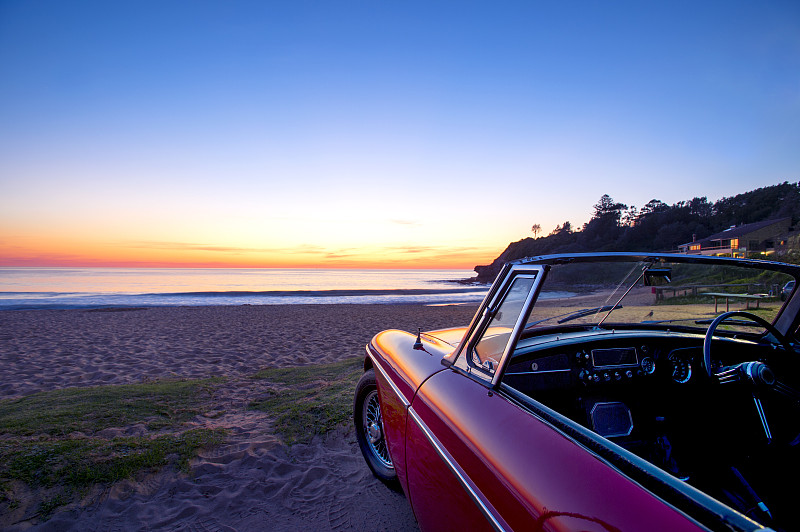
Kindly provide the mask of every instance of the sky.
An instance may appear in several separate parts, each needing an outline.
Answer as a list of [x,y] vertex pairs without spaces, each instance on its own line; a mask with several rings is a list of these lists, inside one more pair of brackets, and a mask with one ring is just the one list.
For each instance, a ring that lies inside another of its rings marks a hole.
[[544,236],[564,221],[581,228],[602,195],[637,208],[655,198],[669,204],[704,196],[713,201],[761,187],[800,180],[800,4],[796,1],[474,1],[470,0],[170,1],[0,0],[0,266],[106,266],[470,268],[491,262],[510,243],[532,235],[531,225],[540,224]]

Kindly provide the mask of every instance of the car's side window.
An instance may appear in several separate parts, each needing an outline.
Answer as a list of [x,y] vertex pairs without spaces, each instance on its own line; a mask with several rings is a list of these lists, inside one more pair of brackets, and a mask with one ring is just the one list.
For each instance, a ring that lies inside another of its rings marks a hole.
[[494,312],[492,317],[472,351],[472,360],[474,364],[490,372],[494,372],[509,340],[528,296],[532,289],[535,280],[533,276],[516,277],[498,308]]

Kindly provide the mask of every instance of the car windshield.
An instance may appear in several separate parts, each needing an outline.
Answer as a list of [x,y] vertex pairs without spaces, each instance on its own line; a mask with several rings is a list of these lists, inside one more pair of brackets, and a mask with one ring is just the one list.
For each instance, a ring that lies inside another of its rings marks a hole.
[[[728,265],[669,262],[615,262],[579,262],[553,265],[546,276],[538,298],[525,327],[527,332],[572,325],[606,326],[641,325],[706,329],[711,320],[723,312],[737,310],[746,310],[772,322],[784,304],[781,295],[782,288],[792,279],[791,275],[771,270]],[[733,320],[724,328],[757,332],[749,321]]]

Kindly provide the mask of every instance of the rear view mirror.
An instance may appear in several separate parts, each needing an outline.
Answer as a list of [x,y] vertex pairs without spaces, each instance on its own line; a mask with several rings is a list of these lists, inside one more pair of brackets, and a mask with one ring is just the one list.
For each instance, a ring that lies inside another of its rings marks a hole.
[[651,268],[644,273],[644,282],[645,286],[659,286],[669,284],[671,281],[671,269],[667,268]]

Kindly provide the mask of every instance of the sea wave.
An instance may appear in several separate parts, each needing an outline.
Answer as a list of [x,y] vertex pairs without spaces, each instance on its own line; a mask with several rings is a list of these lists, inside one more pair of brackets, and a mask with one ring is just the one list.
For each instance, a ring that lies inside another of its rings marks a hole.
[[187,296],[198,297],[251,297],[263,296],[270,297],[288,297],[292,296],[305,297],[367,296],[398,295],[398,296],[407,295],[411,296],[417,295],[479,293],[486,294],[486,287],[476,289],[472,288],[434,289],[341,289],[319,290],[281,290],[259,291],[220,291],[163,293],[159,294],[141,294],[146,296],[183,297]]
[[408,303],[429,304],[459,304],[481,302],[487,290],[486,286],[462,288],[438,289],[361,289],[241,291],[212,291],[133,294],[34,292],[0,292],[0,310],[97,308],[116,307],[193,306],[220,305],[268,305],[291,304],[396,304]]

